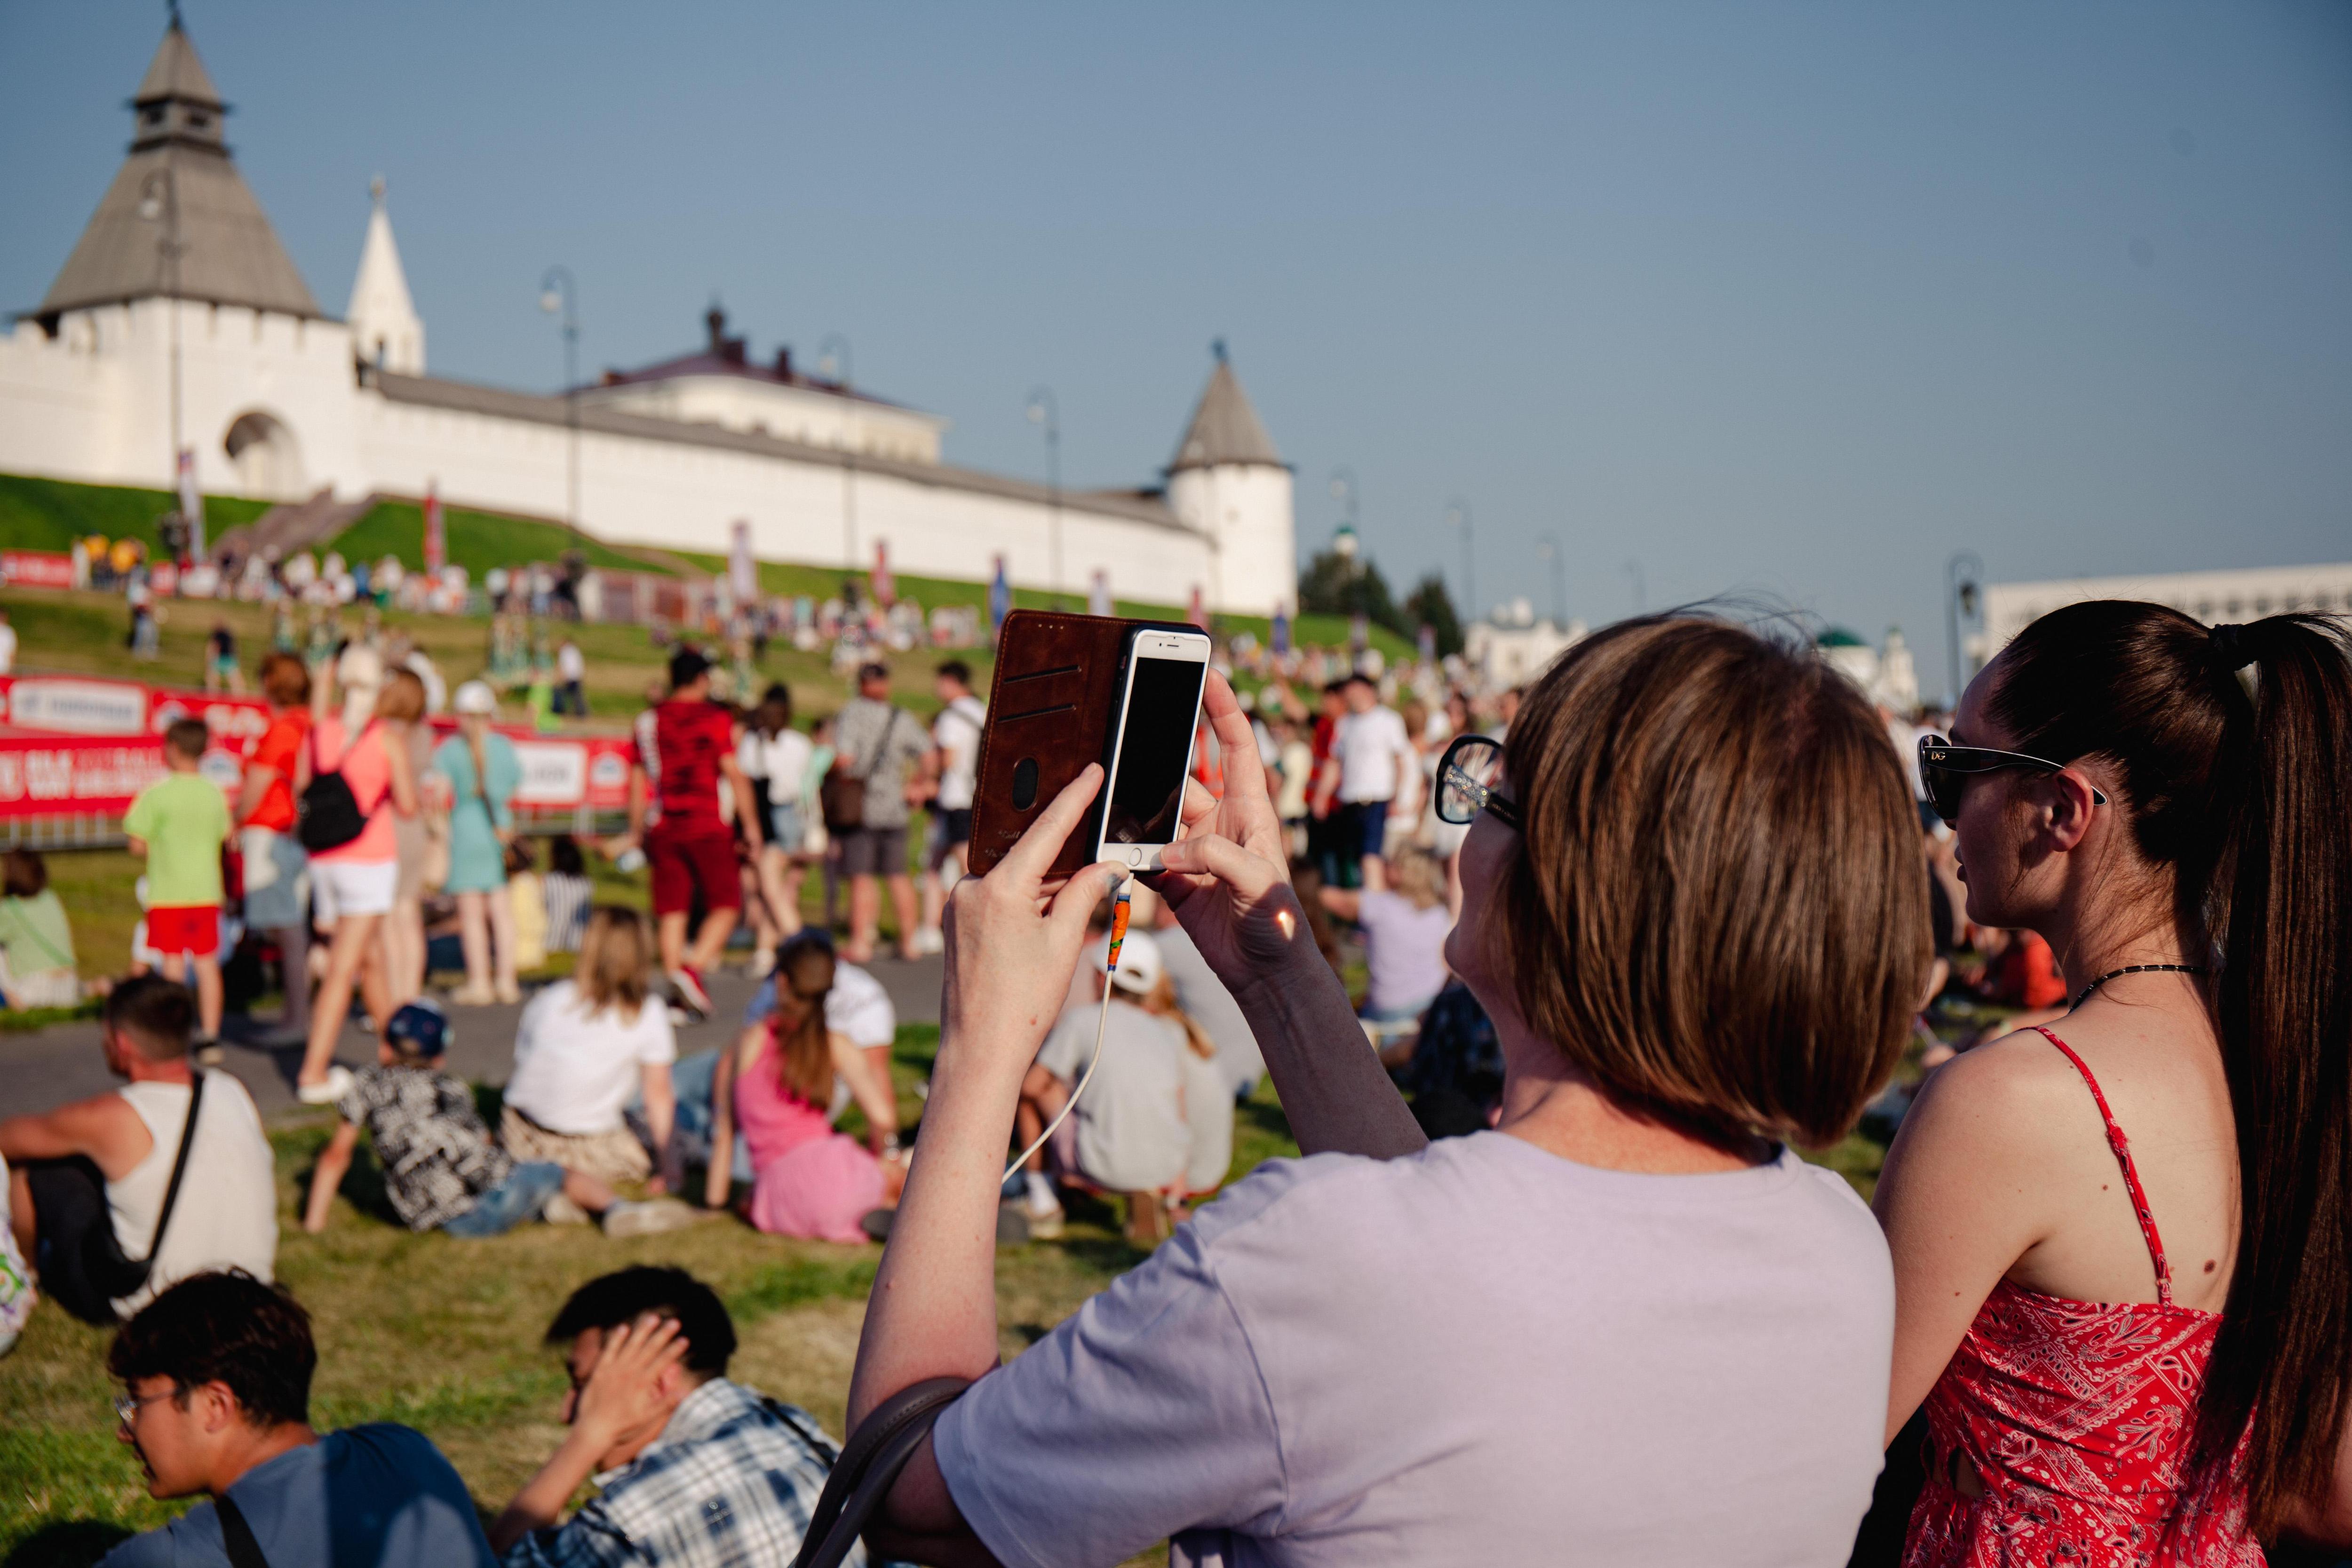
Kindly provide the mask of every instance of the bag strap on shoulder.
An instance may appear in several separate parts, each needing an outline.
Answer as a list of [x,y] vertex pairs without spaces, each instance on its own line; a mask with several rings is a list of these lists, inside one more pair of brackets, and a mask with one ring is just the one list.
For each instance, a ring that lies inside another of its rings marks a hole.
[[970,1386],[969,1379],[942,1377],[914,1384],[877,1406],[851,1436],[834,1466],[792,1568],[839,1568],[943,1410]]
[[190,1102],[172,1171],[146,1258],[147,1266],[152,1269],[176,1204],[190,1155],[208,1073],[199,1068],[194,1074]]
[[233,1568],[268,1568],[268,1563],[248,1522],[238,1505],[225,1492],[214,1498],[216,1516],[221,1526],[226,1555]]

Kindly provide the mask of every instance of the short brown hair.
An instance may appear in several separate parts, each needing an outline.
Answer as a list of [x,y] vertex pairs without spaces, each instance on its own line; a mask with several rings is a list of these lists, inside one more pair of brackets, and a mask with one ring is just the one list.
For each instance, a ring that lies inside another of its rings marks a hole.
[[203,720],[184,717],[171,723],[163,733],[167,749],[192,760],[201,759],[209,745],[209,730]]
[[597,904],[589,911],[573,974],[576,989],[593,1014],[617,1007],[625,1022],[634,1023],[648,994],[648,972],[653,954],[643,918],[636,910],[618,904]]
[[262,1428],[308,1420],[308,1398],[318,1359],[308,1313],[284,1287],[262,1283],[240,1268],[191,1275],[157,1295],[120,1330],[107,1355],[110,1373],[129,1385],[156,1375],[168,1377],[184,1409],[188,1393],[213,1382],[223,1383],[235,1396],[247,1424]]
[[257,682],[268,700],[280,707],[290,708],[307,705],[310,697],[310,676],[302,660],[291,652],[278,650],[266,656],[257,668]]
[[19,847],[8,850],[0,858],[0,889],[12,898],[36,898],[47,888],[48,878],[45,860],[37,851]]
[[1480,935],[1505,970],[1525,1019],[1616,1097],[1725,1142],[1759,1132],[1817,1147],[1842,1138],[1896,1063],[1932,962],[1927,888],[1911,794],[1871,703],[1812,649],[1699,615],[1678,613],[1624,622],[1578,645],[1529,689],[1507,738],[1506,792],[1524,815],[1525,852],[1513,858]]
[[194,1004],[187,987],[153,973],[126,980],[113,986],[103,1007],[104,1026],[127,1037],[143,1059],[158,1063],[184,1058],[195,1016]]
[[425,689],[420,677],[413,670],[404,668],[394,668],[388,674],[374,710],[375,716],[389,721],[406,723],[414,722],[424,717],[427,700]]

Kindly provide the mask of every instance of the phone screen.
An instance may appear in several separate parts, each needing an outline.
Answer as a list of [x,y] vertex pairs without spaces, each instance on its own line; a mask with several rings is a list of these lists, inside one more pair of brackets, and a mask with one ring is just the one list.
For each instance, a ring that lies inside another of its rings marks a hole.
[[1202,661],[1136,657],[1132,661],[1129,691],[1117,749],[1117,772],[1105,821],[1104,843],[1166,845],[1175,839],[1187,768],[1207,667]]

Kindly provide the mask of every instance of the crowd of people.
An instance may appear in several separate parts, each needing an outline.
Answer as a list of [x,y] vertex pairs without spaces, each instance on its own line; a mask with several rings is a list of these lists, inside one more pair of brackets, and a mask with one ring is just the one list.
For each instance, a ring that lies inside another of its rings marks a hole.
[[[401,1224],[478,1238],[536,1217],[636,1235],[694,1220],[683,1193],[780,1235],[887,1241],[848,1395],[850,1428],[930,1379],[967,1381],[881,1498],[866,1536],[878,1558],[1111,1563],[1165,1538],[1183,1562],[1549,1559],[1568,1546],[1620,1561],[2261,1563],[2266,1543],[2352,1541],[2352,1164],[2342,1159],[2352,1067],[2352,637],[2315,616],[2210,628],[2161,605],[2095,602],[2047,615],[2000,653],[1949,716],[1894,720],[1805,646],[1697,614],[1621,622],[1492,704],[1343,676],[1313,710],[1278,684],[1244,702],[1213,676],[1184,827],[1111,952],[1112,866],[1046,875],[1103,782],[1088,769],[986,877],[959,877],[980,725],[967,672],[944,666],[931,726],[895,706],[881,666],[832,724],[801,735],[782,690],[740,712],[710,701],[708,661],[683,649],[637,730],[628,831],[607,848],[650,868],[656,921],[596,907],[573,977],[532,1000],[496,1129],[442,1064],[446,1017],[392,991],[391,962],[348,929],[397,899],[396,817],[420,773],[365,664],[337,667],[342,705],[314,697],[292,780],[341,776],[362,826],[304,869],[337,910],[303,1083],[339,1116],[303,1215],[320,1226],[364,1134]],[[308,1323],[270,1278],[277,1227],[267,1141],[236,1080],[204,1068],[203,894],[178,837],[200,815],[174,769],[146,818],[152,922],[186,962],[108,997],[103,1047],[124,1089],[1,1127],[14,1277],[118,1332],[119,1411],[159,1494],[213,1498],[121,1560],[234,1559],[244,1531],[277,1563],[320,1561],[319,1489],[359,1488],[371,1530],[451,1561],[684,1563],[792,1557],[836,1452],[814,1423],[724,1378],[734,1334],[715,1296],[677,1270],[629,1269],[583,1286],[548,1329],[571,1373],[563,1444],[485,1532],[431,1444],[400,1427],[310,1428]],[[1051,1231],[1078,1192],[1123,1196],[1131,1239],[1164,1246],[1013,1363],[999,1366],[994,1238]],[[920,1130],[901,1126],[871,960],[886,890],[908,950],[944,927],[943,1028]],[[707,1014],[705,973],[748,905],[766,983],[727,1047],[680,1062],[662,991]],[[1843,1139],[1908,1058],[1922,1067],[1871,1205],[1794,1152]],[[1230,1181],[1234,1106],[1265,1073],[1305,1154]],[[2016,1008],[2011,1026],[1923,1057],[1920,1016],[1947,988]],[[375,1067],[329,1071],[316,1025],[357,986],[382,1021]],[[462,729],[424,772],[473,783],[494,846],[499,763]],[[797,878],[828,862],[849,887],[847,942],[799,923]],[[934,818],[937,899],[917,895],[908,836],[919,807]],[[8,918],[39,930],[37,879],[10,864]]]

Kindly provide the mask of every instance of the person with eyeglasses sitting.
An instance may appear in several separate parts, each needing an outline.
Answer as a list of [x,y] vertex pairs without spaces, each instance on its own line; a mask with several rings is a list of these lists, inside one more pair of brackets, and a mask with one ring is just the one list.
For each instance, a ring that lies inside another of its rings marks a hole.
[[120,1330],[108,1354],[108,1370],[126,1389],[114,1402],[121,1440],[137,1454],[152,1499],[207,1498],[172,1522],[121,1543],[103,1560],[102,1568],[327,1568],[357,1563],[488,1568],[496,1562],[464,1481],[428,1438],[404,1425],[371,1423],[321,1434],[310,1424],[309,1395],[318,1359],[308,1314],[288,1291],[231,1270],[190,1276],[156,1297]]
[[974,1379],[924,1436],[866,1535],[877,1552],[934,1562],[1110,1563],[1169,1538],[1174,1560],[1192,1563],[1542,1562],[1844,1563],[1878,1472],[1895,1302],[1885,1241],[1850,1186],[1794,1152],[1843,1138],[1897,1061],[1933,958],[1911,795],[1870,704],[1809,648],[1697,616],[1626,621],[1577,645],[1529,689],[1503,743],[1465,736],[1440,764],[1441,813],[1472,825],[1462,852],[1463,908],[1446,957],[1492,1019],[1505,1077],[1496,1127],[1429,1142],[1366,1043],[1343,987],[1311,942],[1244,713],[1213,673],[1204,700],[1227,766],[1222,800],[1194,793],[1159,889],[1249,1019],[1306,1159],[1270,1161],[1201,1210],[1144,1264],[1000,1369],[992,1217],[1023,1079],[1080,956],[1090,910],[1122,874],[1099,864],[1058,885],[1045,875],[1102,784],[1093,768],[1050,805],[1003,861],[951,896],[940,1041],[920,1145],[870,1301],[848,1408],[851,1425],[932,1378]]

